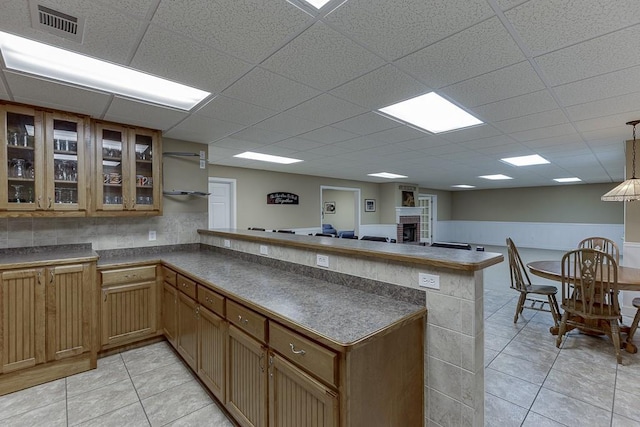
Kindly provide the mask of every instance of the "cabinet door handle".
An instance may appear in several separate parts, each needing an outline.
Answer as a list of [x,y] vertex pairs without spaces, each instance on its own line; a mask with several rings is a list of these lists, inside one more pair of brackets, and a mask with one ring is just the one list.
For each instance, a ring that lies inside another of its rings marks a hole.
[[40,286],[42,283],[41,279],[42,273],[43,272],[39,271],[37,273],[37,281]]
[[51,209],[52,205],[52,198],[50,197],[48,197],[48,205],[47,209]]
[[37,208],[40,209],[42,208],[41,203],[42,196],[38,196],[37,201]]
[[238,317],[239,322],[245,325],[247,325],[249,321],[248,319],[244,318],[240,315]]
[[195,316],[198,320],[199,316],[199,311],[200,307],[198,305],[195,310]]
[[104,301],[105,303],[107,300],[107,292],[105,291],[103,291]]
[[54,283],[54,270],[52,270],[54,269],[50,270],[50,279],[49,283],[52,284]]
[[273,377],[273,357],[270,353],[269,358],[269,366],[268,370],[270,377]]
[[304,349],[296,350],[294,344],[292,343],[290,343],[290,346],[292,353],[302,355],[302,356],[306,354],[306,352]]
[[259,364],[261,372],[265,372],[263,364],[263,360],[265,355],[264,352],[260,355],[259,360]]
[[123,209],[127,209],[127,198],[123,196],[122,201],[123,199]]

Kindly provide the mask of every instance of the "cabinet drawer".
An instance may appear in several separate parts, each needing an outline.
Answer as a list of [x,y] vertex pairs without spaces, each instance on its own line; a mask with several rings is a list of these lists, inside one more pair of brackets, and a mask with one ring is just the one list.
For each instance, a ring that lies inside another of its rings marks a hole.
[[224,317],[224,297],[216,293],[201,285],[198,285],[197,296],[198,302],[213,312],[223,317]]
[[174,286],[176,286],[177,278],[177,273],[169,268],[165,266],[162,266],[161,268],[163,280],[168,283]]
[[102,280],[102,286],[106,286],[114,284],[121,284],[138,282],[151,280],[155,280],[156,274],[156,266],[144,266],[142,267],[137,267],[122,269],[103,271],[101,272]]
[[331,385],[337,386],[336,375],[338,358],[336,353],[315,343],[295,332],[285,328],[273,322],[269,323],[269,343],[270,347],[295,364],[303,368],[313,375]]
[[263,316],[232,301],[227,300],[227,319],[233,324],[263,342],[266,342],[266,317]]
[[185,294],[195,300],[196,298],[196,282],[193,281],[179,274],[177,276],[177,288]]

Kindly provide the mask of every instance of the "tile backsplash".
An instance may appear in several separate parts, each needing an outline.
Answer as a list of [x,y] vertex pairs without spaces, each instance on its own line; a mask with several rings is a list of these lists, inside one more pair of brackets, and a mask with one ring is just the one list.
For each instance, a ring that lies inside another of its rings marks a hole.
[[[207,228],[208,217],[206,211],[196,213],[166,213],[162,216],[153,217],[65,218],[0,218],[0,248],[9,248],[82,243],[91,243],[94,250],[98,250],[192,243],[201,241],[196,229]],[[156,241],[149,241],[149,231],[156,231]]]

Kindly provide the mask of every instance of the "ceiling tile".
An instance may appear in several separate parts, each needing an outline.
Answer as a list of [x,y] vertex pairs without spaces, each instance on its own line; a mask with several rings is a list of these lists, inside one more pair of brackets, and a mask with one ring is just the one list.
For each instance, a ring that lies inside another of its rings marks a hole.
[[384,142],[389,143],[395,144],[396,143],[413,139],[423,138],[427,133],[423,131],[418,130],[408,126],[399,126],[394,128],[374,133],[369,135],[370,138],[376,139]]
[[152,8],[156,6],[156,0],[99,0],[95,2],[103,3],[107,7],[138,18],[145,18]]
[[525,2],[530,0],[495,0],[495,2],[499,7],[503,11],[511,8],[517,5]]
[[337,128],[362,135],[366,135],[396,127],[401,126],[400,124],[381,115],[371,112],[335,123],[333,126]]
[[293,137],[273,144],[274,146],[281,147],[297,151],[305,151],[320,147],[326,144],[324,144],[309,140],[297,137]]
[[478,118],[488,121],[493,121],[504,120],[528,115],[558,108],[558,105],[549,91],[545,89],[511,98],[474,107],[474,110]]
[[216,119],[195,114],[193,114],[164,134],[171,138],[180,139],[188,141],[203,143],[209,143],[225,137],[243,128],[244,125]]
[[397,61],[396,65],[400,68],[407,71],[421,80],[431,87],[438,88],[468,79],[524,60],[525,56],[497,17],[494,17],[409,55]]
[[349,0],[336,9],[324,19],[328,22],[367,46],[380,53],[388,60],[396,59],[437,41],[472,25],[492,15],[493,11],[485,0],[437,0],[427,2],[423,0],[405,0],[400,4],[383,0]]
[[49,7],[72,16],[82,17],[86,19],[84,36],[82,44],[49,34],[31,27],[30,15],[26,1],[15,2],[9,1],[2,2],[2,13],[0,13],[0,28],[5,31],[21,35],[51,45],[81,53],[120,64],[125,64],[137,43],[141,25],[134,17],[107,7],[99,3],[80,0],[59,0],[54,3],[46,2]]
[[300,135],[300,137],[317,142],[324,144],[329,144],[338,142],[343,141],[354,138],[358,136],[357,134],[340,129],[335,128],[330,126],[326,126]]
[[281,133],[260,129],[254,127],[250,127],[240,131],[233,134],[232,137],[248,141],[261,143],[262,144],[271,144],[275,142],[281,141],[288,138],[289,136]]
[[305,101],[321,93],[309,87],[260,68],[255,68],[222,93],[223,95],[263,107],[281,111],[287,109]]
[[[220,92],[232,83],[241,75],[251,69],[249,64],[212,48],[155,26],[150,26],[147,31],[131,63],[132,67],[213,93]],[[171,56],[171,60],[167,60],[167,56]]]
[[493,123],[496,127],[507,133],[515,132],[561,124],[569,122],[561,109],[556,109],[524,116]]
[[198,116],[199,115],[247,125],[252,125],[267,118],[277,114],[277,111],[264,108],[234,99],[222,96],[217,96],[197,111]]
[[540,1],[529,1],[506,12],[505,16],[535,56],[536,55],[596,37],[640,22],[640,9],[636,0],[616,0],[616,7],[609,7],[600,0],[584,0],[574,3],[558,0],[542,0]]
[[208,45],[251,62],[256,63],[276,48],[289,37],[304,28],[311,17],[296,7],[285,1],[243,0],[232,1],[216,0],[191,0],[188,4],[171,0],[162,0],[153,18],[153,22],[177,32],[187,35]]
[[281,133],[290,136],[296,136],[309,131],[317,129],[323,126],[322,124],[290,115],[286,113],[281,113],[271,117],[255,125],[256,128],[268,130]]
[[224,159],[232,158],[233,155],[238,154],[242,151],[220,147],[210,144],[208,147],[208,161],[217,163]]
[[508,135],[517,140],[522,142],[559,136],[570,135],[575,133],[575,129],[572,125],[567,123],[568,124],[562,124],[541,128],[511,133]]
[[640,57],[630,54],[629,49],[616,49],[611,46],[633,46],[640,37],[640,25],[628,28],[549,53],[535,58],[546,78],[555,86],[634,66],[640,65]]
[[442,138],[454,143],[469,141],[474,139],[483,138],[500,135],[501,131],[488,124],[480,125],[439,134]]
[[453,100],[467,108],[472,108],[476,106],[481,105],[514,97],[543,89],[544,85],[527,60],[520,63],[504,68],[443,88],[439,92],[446,94]]
[[367,137],[369,136],[361,136],[356,138],[333,144],[335,146],[342,147],[351,151],[356,151],[369,149],[377,147],[384,146],[386,143]]
[[366,109],[349,102],[340,99],[328,94],[323,94],[294,107],[288,110],[287,113],[292,115],[310,120],[317,121],[326,125],[330,125],[339,121],[365,113]]
[[475,150],[485,148],[491,147],[502,146],[515,143],[513,139],[505,135],[497,135],[491,137],[475,139],[460,143],[464,147]]
[[624,125],[627,131],[627,135],[631,135],[631,127],[624,124],[632,120],[636,120],[640,118],[637,112],[626,112],[618,114],[598,117],[593,119],[582,120],[573,122],[580,132],[587,132],[601,129],[614,128],[622,129]]
[[621,70],[555,87],[553,89],[558,98],[560,103],[565,106],[579,104],[619,95],[623,95],[634,92],[640,92],[640,66],[636,66]]
[[572,120],[582,120],[596,118],[602,116],[603,112],[607,112],[607,114],[628,113],[636,113],[640,118],[640,105],[638,101],[640,98],[640,93],[637,92],[586,103],[567,107],[566,110]]
[[382,65],[384,61],[378,57],[332,29],[322,22],[319,21],[262,63],[264,67],[279,74],[296,80],[318,89],[329,90]]
[[111,95],[99,92],[79,88],[60,83],[56,83],[40,79],[37,79],[10,72],[5,72],[6,79],[13,95],[13,99],[17,102],[29,104],[33,104],[56,109],[90,115],[94,117],[101,117],[108,105],[111,99]]
[[144,103],[118,97],[115,96],[104,117],[107,120],[117,122],[125,122],[133,125],[146,127],[154,129],[167,130],[188,116],[186,112]]
[[402,72],[392,65],[388,64],[376,70],[370,72],[331,91],[333,95],[371,109],[378,109],[416,96],[430,91],[429,87],[419,82],[413,78]]
[[264,144],[260,144],[235,138],[227,137],[217,141],[214,143],[210,144],[210,146],[221,147],[237,150],[237,153],[247,151],[251,151],[258,148],[263,147]]

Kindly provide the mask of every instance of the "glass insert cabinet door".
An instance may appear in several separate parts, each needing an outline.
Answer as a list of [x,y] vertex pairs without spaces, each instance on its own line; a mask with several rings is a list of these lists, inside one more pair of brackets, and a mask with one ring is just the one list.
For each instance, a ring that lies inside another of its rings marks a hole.
[[48,175],[45,184],[47,195],[47,206],[51,205],[54,210],[84,210],[86,206],[85,163],[85,123],[83,119],[56,113],[47,113],[45,117],[46,121],[46,128],[45,137],[47,153],[53,153],[47,156]]
[[122,164],[126,164],[126,140],[127,128],[118,126],[111,126],[106,124],[98,123],[96,126],[96,177],[97,181],[96,186],[96,202],[99,209],[108,210],[121,210],[125,209],[125,198],[123,181],[126,177],[123,175],[126,171]]
[[[0,209],[7,211],[34,211],[39,208],[45,208],[42,199],[44,191],[43,182],[44,147],[42,143],[43,137],[43,113],[34,109],[20,106],[0,105],[0,109],[2,122],[1,127],[2,148],[0,166],[0,176],[5,176],[0,185]],[[41,198],[40,205],[36,202]]]
[[97,153],[96,158],[97,185],[96,206],[98,211],[159,211],[160,201],[159,164],[158,160],[159,148],[159,135],[157,131],[114,125],[106,123],[97,123],[95,128]]

